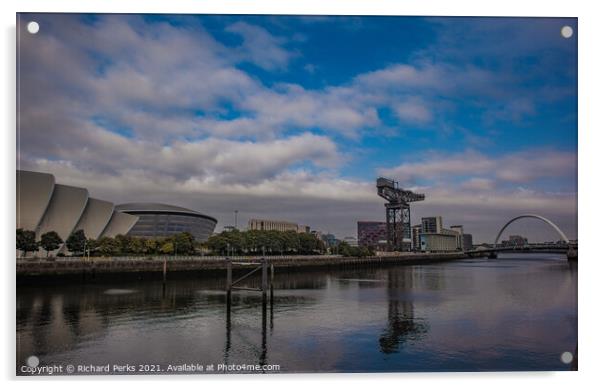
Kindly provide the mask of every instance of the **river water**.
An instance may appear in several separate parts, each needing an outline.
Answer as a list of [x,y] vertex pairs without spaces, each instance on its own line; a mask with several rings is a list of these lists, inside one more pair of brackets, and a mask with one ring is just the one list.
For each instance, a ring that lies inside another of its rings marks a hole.
[[[537,370],[570,370],[575,364],[561,362],[561,353],[575,353],[577,342],[577,265],[568,263],[564,257],[551,254],[501,255],[497,260],[475,259],[425,265],[286,273],[276,271],[273,304],[263,304],[260,292],[234,291],[229,314],[227,310],[222,278],[169,280],[164,289],[160,281],[131,281],[108,284],[24,287],[17,288],[17,374],[30,374],[23,369],[29,356],[37,356],[41,365],[75,366],[109,366],[112,374],[115,365],[146,371],[170,372],[182,365],[209,368],[224,364],[239,372],[247,372],[241,365],[260,365],[277,372],[366,372]],[[258,286],[258,279],[250,279],[246,286]]]

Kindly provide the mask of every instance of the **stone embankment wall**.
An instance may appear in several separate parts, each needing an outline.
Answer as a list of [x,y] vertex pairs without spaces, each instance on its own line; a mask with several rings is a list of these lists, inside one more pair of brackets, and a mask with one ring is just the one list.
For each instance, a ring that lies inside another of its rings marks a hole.
[[[192,272],[211,273],[225,271],[226,267],[226,260],[222,258],[201,257],[173,258],[168,257],[140,258],[94,258],[57,258],[53,260],[39,259],[18,259],[16,267],[17,280],[34,280],[38,278],[53,278],[63,276],[73,276],[78,278],[93,279],[98,276],[107,275],[131,274],[139,277],[145,274],[150,274],[153,278],[162,277],[165,262],[167,274]],[[361,258],[353,257],[329,256],[302,256],[268,257],[268,262],[274,265],[274,269],[284,269],[292,271],[307,269],[326,268],[342,268],[358,266],[381,266],[405,264],[423,264],[467,258],[464,253],[406,253],[397,255],[375,256]],[[261,258],[235,257],[232,261],[234,270],[252,267],[244,262],[259,262]]]

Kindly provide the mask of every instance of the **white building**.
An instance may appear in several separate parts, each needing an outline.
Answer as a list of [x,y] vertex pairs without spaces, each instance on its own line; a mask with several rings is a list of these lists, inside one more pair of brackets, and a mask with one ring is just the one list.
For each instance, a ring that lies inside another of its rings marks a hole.
[[457,238],[457,245],[458,249],[463,251],[464,249],[464,237],[463,226],[461,225],[453,225],[455,226],[450,226],[450,229],[457,232],[458,233]]
[[[34,231],[38,241],[46,232],[55,231],[64,242],[74,231],[83,230],[87,238],[98,239],[105,237],[113,237],[119,234],[127,234],[139,218],[114,209],[113,203],[89,197],[88,189],[83,188],[57,184],[53,175],[45,173],[17,170],[16,221],[17,229]],[[64,252],[65,248],[64,243],[59,249],[51,253]]]
[[296,223],[285,221],[281,221],[265,219],[250,219],[248,222],[248,230],[252,230],[267,231],[273,230],[283,232],[290,231],[294,231],[300,233],[310,233],[310,227],[305,225],[300,225]]
[[457,251],[457,234],[439,233],[422,233],[420,236],[420,250],[424,252],[452,252]]

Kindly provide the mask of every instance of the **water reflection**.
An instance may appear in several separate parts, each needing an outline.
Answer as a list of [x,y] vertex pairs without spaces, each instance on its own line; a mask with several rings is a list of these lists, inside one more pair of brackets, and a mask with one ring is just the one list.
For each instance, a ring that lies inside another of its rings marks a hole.
[[387,294],[388,300],[387,327],[383,332],[379,339],[380,347],[381,351],[386,354],[397,352],[400,346],[410,340],[417,340],[428,331],[428,325],[421,319],[417,319],[414,314],[414,306],[411,300],[400,300],[399,296],[413,289],[414,285],[414,273],[412,270],[404,271],[397,271],[389,270],[387,274]]
[[[273,289],[264,300],[259,292],[235,291],[228,306],[221,277],[170,280],[166,283],[141,281],[91,285],[19,287],[17,295],[17,359],[19,366],[30,355],[37,355],[43,363],[158,363],[219,363],[280,364],[285,372],[331,371],[560,370],[572,368],[561,363],[559,356],[564,351],[576,351],[577,333],[577,264],[554,258],[508,258],[493,260],[471,260],[424,266],[352,269],[294,273],[277,272]],[[244,282],[247,287],[259,287],[260,279],[252,277]]]

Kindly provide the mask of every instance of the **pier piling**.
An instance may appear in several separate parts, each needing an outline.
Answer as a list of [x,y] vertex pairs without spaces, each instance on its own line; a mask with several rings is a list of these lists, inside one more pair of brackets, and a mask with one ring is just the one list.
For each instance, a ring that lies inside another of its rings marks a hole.
[[270,279],[269,283],[270,297],[270,304],[271,308],[273,306],[274,294],[273,286],[274,276],[274,265],[272,264],[270,264]]
[[264,255],[261,260],[262,272],[261,285],[262,295],[264,302],[267,298],[268,282],[268,264],[266,259]]
[[230,258],[226,258],[226,265],[227,269],[226,280],[226,290],[227,304],[229,305],[231,301],[232,280],[232,262]]

